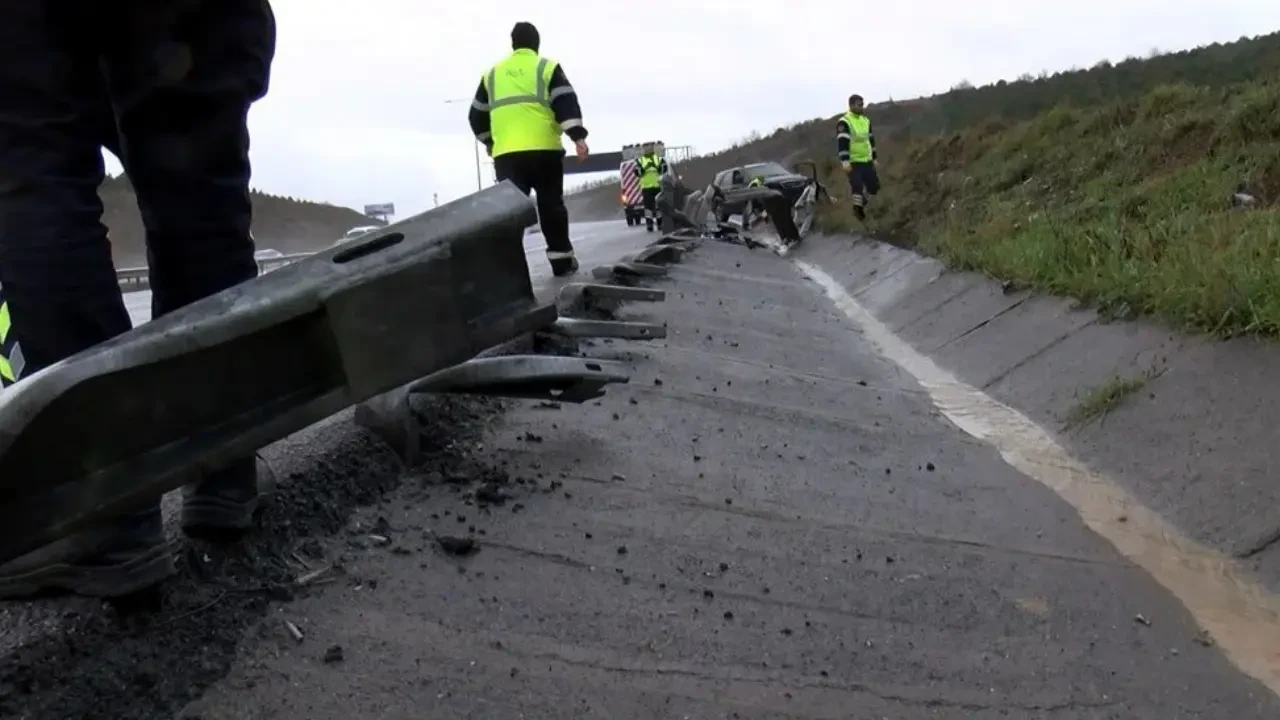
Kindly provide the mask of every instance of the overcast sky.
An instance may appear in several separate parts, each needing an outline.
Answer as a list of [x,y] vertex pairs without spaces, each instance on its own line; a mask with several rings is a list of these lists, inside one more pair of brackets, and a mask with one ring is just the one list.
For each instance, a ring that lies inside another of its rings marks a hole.
[[[253,186],[264,191],[361,208],[366,203],[395,202],[398,219],[462,195],[476,190],[474,146],[466,121],[467,106],[482,72],[509,52],[511,24],[526,19],[540,28],[543,54],[561,62],[580,97],[593,151],[615,151],[621,144],[653,138],[705,152],[718,150],[751,133],[842,110],[847,94],[860,91],[870,102],[942,92],[964,79],[976,84],[1148,53],[1154,46],[1168,51],[1280,29],[1280,3],[1275,0],[1218,0],[1208,3],[1155,0],[1084,0],[1016,3],[1011,0],[904,0],[870,5],[842,0],[651,0],[611,3],[563,0],[522,10],[511,0],[365,0],[273,0],[280,32],[270,94],[251,113]],[[487,165],[481,169],[487,186],[493,173]]]

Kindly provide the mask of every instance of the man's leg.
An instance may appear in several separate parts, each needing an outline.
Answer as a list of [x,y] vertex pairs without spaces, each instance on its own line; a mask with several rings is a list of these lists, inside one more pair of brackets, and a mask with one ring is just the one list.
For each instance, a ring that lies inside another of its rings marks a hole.
[[851,165],[848,175],[852,198],[853,211],[856,217],[860,220],[865,219],[865,210],[866,196],[859,164],[856,163]]
[[656,209],[656,199],[658,192],[658,188],[642,188],[642,199],[644,210],[647,231],[653,232],[654,228]]
[[[0,370],[5,385],[130,329],[130,323],[117,283],[97,189],[103,177],[101,143],[114,129],[92,37],[80,29],[93,27],[93,34],[108,37],[118,34],[109,17],[98,17],[101,3],[62,3],[54,10],[46,0],[0,3],[0,148],[0,319],[0,335],[5,351]],[[55,589],[96,596],[121,596],[153,585],[173,573],[172,559],[164,539],[158,500],[137,512],[47,546],[0,566],[0,598],[22,597]]]
[[863,167],[863,184],[868,196],[874,196],[879,192],[881,185],[878,175],[878,171],[874,163],[866,163]]
[[547,254],[554,276],[570,275],[579,268],[570,238],[569,218],[563,195],[563,185],[564,175],[562,154],[555,151],[530,153],[532,177],[540,224],[547,247]]
[[[114,102],[121,141],[121,159],[135,190],[147,234],[153,317],[158,317],[257,276],[250,231],[252,212],[249,190],[250,167],[247,116],[250,105],[266,93],[275,43],[274,19],[266,0],[226,0],[216,3],[199,3],[160,28],[153,27],[129,41],[114,44],[106,56],[107,81]],[[185,489],[182,525],[188,535],[217,540],[237,537],[251,526],[259,501],[256,459],[252,456],[238,460]],[[157,63],[167,53],[171,62]]]
[[493,158],[494,162],[495,177],[498,182],[509,180],[527,196],[531,191],[532,187],[530,182],[525,153],[510,153]]

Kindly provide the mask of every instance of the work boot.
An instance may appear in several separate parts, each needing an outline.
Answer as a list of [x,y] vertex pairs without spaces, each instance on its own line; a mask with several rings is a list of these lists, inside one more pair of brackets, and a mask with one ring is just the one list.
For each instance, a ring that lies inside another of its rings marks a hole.
[[216,542],[228,542],[240,539],[253,525],[257,514],[275,489],[276,480],[270,467],[259,455],[238,461],[196,483],[184,487],[181,523],[184,533],[191,538]]
[[579,268],[579,264],[575,257],[561,258],[551,260],[551,266],[554,277],[562,277],[571,275],[577,272]]
[[115,598],[134,595],[160,584],[175,572],[173,557],[165,538],[160,506],[158,500],[147,509],[127,515],[114,522],[87,529],[38,549],[0,566],[0,599],[17,599],[62,592],[90,597]]

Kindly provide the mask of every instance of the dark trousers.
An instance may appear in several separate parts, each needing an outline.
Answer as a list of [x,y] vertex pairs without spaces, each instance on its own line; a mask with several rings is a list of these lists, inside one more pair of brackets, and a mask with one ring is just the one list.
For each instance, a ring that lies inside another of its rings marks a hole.
[[563,151],[548,150],[544,151],[522,151],[503,154],[494,158],[495,178],[500,182],[508,179],[527,195],[531,191],[535,193],[540,227],[549,253],[571,253],[573,248],[569,235],[569,218],[563,195],[564,178]]
[[856,162],[851,164],[851,169],[848,175],[851,192],[856,196],[860,195],[873,196],[877,194],[881,186],[876,167],[873,162]]
[[652,228],[657,214],[657,205],[656,200],[661,188],[657,187],[641,189],[643,207],[645,211],[645,216],[647,227]]
[[[266,0],[7,0],[0,2],[0,291],[13,323],[4,343],[15,380],[130,329],[130,323],[115,275],[98,189],[105,176],[101,151],[104,146],[118,156],[135,191],[144,226],[155,317],[256,276],[250,227],[248,108],[266,92],[275,45],[275,22]],[[252,457],[226,472],[253,473]]]

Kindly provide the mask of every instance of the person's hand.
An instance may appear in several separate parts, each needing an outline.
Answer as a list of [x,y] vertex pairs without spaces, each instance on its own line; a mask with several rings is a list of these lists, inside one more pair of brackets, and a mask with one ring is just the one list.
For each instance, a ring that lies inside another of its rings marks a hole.
[[841,161],[841,167],[846,174],[852,170],[852,166],[850,161]]
[[575,143],[575,149],[577,156],[580,161],[585,161],[589,154],[589,149],[585,140],[577,140]]

